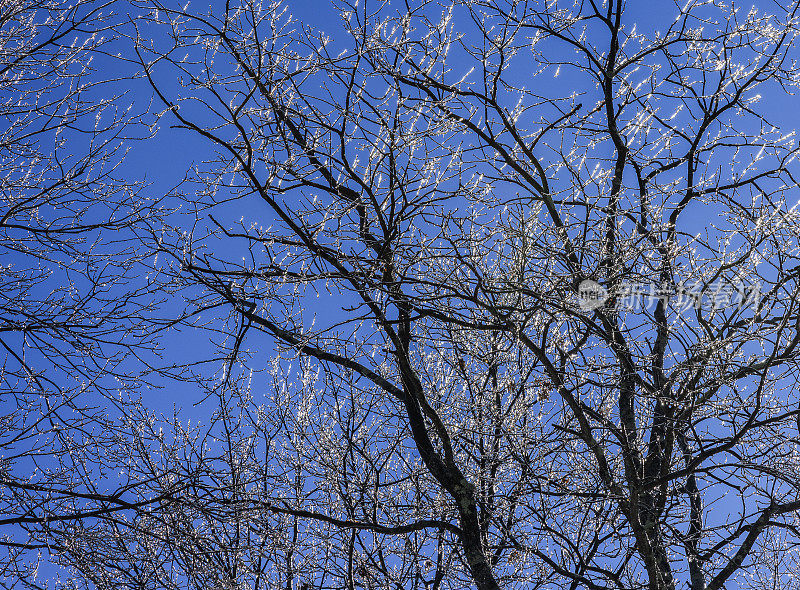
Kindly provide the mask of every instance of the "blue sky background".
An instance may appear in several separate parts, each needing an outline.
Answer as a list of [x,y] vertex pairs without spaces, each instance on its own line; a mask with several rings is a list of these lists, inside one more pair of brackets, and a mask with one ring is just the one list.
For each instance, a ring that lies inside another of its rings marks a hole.
[[[163,118],[154,137],[130,144],[130,150],[120,170],[121,175],[130,179],[141,179],[150,183],[143,193],[153,198],[159,198],[177,186],[194,165],[208,158],[211,146],[189,131],[169,128],[169,118]],[[172,380],[164,381],[155,380],[155,384],[164,388],[142,392],[145,403],[154,410],[170,416],[176,407],[194,421],[208,415],[205,409],[194,406],[204,396],[191,381]],[[624,20],[628,24],[636,23],[639,29],[658,30],[671,21],[675,12],[675,4],[667,0],[629,0]],[[329,32],[335,37],[341,29],[338,10],[329,3],[322,1],[291,1],[287,3],[290,12],[299,20],[310,26]],[[164,339],[165,358],[188,358],[208,355],[210,348],[202,336],[185,332]],[[771,114],[789,130],[800,128],[800,106],[794,97],[766,95],[762,100],[767,105],[767,115]],[[155,97],[145,79],[140,78],[133,80],[120,80],[119,88],[124,89],[135,110],[145,110]],[[99,61],[98,76],[126,76],[135,69],[132,64],[123,65],[110,59]],[[566,93],[572,91],[568,73],[553,81],[554,85],[562,84]],[[258,351],[258,356],[266,361],[273,351],[264,346],[265,338],[257,338],[262,347]],[[771,10],[773,2],[763,0],[754,4],[765,11]],[[328,310],[316,308],[336,316],[342,312],[336,306]],[[698,218],[697,222],[700,227],[709,220]],[[191,5],[198,10],[202,3],[195,2]],[[741,4],[746,11],[750,4],[746,2]],[[121,52],[130,51],[121,44]]]

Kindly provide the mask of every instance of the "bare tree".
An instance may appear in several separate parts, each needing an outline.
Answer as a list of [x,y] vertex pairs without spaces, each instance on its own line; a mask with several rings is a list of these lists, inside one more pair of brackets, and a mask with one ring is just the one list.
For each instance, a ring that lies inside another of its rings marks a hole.
[[717,0],[676,5],[660,32],[639,25],[623,2],[339,2],[343,27],[323,33],[290,18],[287,6],[242,0],[205,10],[143,0],[135,51],[170,124],[206,143],[210,156],[172,198],[185,200],[186,217],[172,216],[169,225],[137,224],[137,236],[158,254],[161,288],[187,303],[167,324],[191,334],[208,329],[222,354],[187,362],[182,374],[219,402],[210,422],[195,431],[179,424],[165,438],[153,417],[145,418],[124,464],[136,464],[142,502],[167,497],[152,507],[78,529],[48,529],[85,582],[100,588],[516,588],[661,589],[796,586],[798,479],[798,226],[792,199],[798,142],[778,121],[798,83],[795,49],[799,5],[748,10]]
[[7,588],[23,580],[35,587],[38,552],[52,547],[46,536],[47,522],[68,522],[87,514],[119,510],[125,499],[121,494],[132,483],[119,473],[120,466],[102,452],[120,435],[103,399],[122,401],[126,387],[120,362],[133,347],[146,346],[136,321],[155,299],[141,300],[142,283],[132,284],[133,268],[141,257],[125,240],[125,229],[145,216],[152,204],[140,196],[138,184],[118,178],[122,142],[135,139],[130,100],[120,100],[122,91],[104,71],[97,71],[116,35],[112,27],[120,21],[113,2],[83,2],[72,4],[55,0],[0,1],[0,248],[3,274],[0,289],[0,518],[0,584]]

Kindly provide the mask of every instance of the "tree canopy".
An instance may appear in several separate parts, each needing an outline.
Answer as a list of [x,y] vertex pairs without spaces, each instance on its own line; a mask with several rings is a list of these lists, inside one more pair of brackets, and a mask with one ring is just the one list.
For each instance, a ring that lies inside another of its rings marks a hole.
[[[33,572],[38,550],[79,588],[493,589],[648,590],[796,587],[800,465],[800,397],[796,394],[800,338],[796,112],[798,3],[746,5],[719,0],[657,3],[646,9],[634,1],[340,1],[332,4],[338,20],[321,24],[298,4],[235,0],[196,6],[152,0],[71,5],[31,2],[2,7],[3,218],[6,282],[0,313],[5,360],[1,401],[0,529],[7,583],[43,587]],[[123,157],[152,135],[190,137],[196,157],[172,189],[150,184]],[[165,399],[176,386],[193,392],[192,422]],[[126,84],[153,100],[135,116],[124,114]]]

